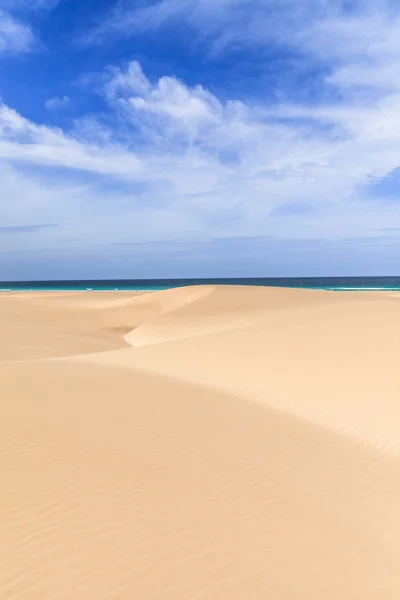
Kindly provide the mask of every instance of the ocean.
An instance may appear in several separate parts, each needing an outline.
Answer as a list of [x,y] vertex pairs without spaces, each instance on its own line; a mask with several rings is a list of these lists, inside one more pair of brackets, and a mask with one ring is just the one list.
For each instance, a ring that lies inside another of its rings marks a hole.
[[317,277],[301,278],[226,278],[182,279],[149,279],[99,280],[42,281],[0,282],[0,291],[86,291],[90,290],[99,291],[154,291],[193,285],[205,285],[209,284],[228,285],[265,286],[345,291],[356,290],[400,291],[400,277]]

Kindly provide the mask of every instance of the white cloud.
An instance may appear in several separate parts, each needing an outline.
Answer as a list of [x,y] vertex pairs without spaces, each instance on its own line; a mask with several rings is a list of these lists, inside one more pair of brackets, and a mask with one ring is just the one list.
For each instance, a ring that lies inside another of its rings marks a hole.
[[[240,0],[160,0],[153,2],[138,3],[133,0],[118,1],[102,24],[88,36],[87,41],[92,42],[114,34],[132,36],[139,32],[155,30],[176,25],[188,27],[198,32],[200,41],[207,45],[212,44],[214,52],[221,52],[231,47],[250,46],[266,46],[275,41],[283,42],[287,45],[298,45],[300,38],[307,35],[309,26],[326,19],[330,20],[341,15],[343,3],[326,0],[319,2],[312,0]],[[371,4],[381,4],[380,0],[371,0]]]
[[273,45],[275,49],[284,48],[298,52],[301,59],[308,58],[332,71],[327,81],[347,92],[356,85],[368,88],[376,94],[377,90],[399,88],[400,59],[400,5],[394,0],[353,0],[349,2],[328,0],[221,0],[162,0],[149,3],[139,3],[128,1],[118,3],[102,24],[87,36],[88,43],[100,42],[104,37],[121,35],[131,37],[144,32],[152,32],[173,26],[184,31],[190,28],[195,42],[203,46],[206,52],[214,56],[231,50],[265,48]]
[[7,53],[18,53],[32,51],[37,45],[37,41],[33,33],[32,28],[27,18],[33,11],[38,11],[49,10],[53,8],[58,4],[59,0],[0,0],[0,55]]
[[59,110],[68,107],[70,103],[70,100],[68,96],[58,97],[57,96],[49,99],[45,102],[45,105],[48,110]]
[[[399,210],[394,203],[365,200],[358,190],[374,176],[383,176],[398,166],[400,153],[400,134],[396,133],[400,101],[395,95],[382,106],[363,107],[364,109],[328,107],[313,110],[296,106],[270,110],[233,101],[223,103],[201,86],[190,87],[170,76],[151,83],[136,62],[125,70],[113,70],[104,87],[114,125],[107,128],[94,118],[76,123],[76,131],[68,133],[32,123],[4,105],[0,111],[0,171],[3,201],[0,205],[0,222],[5,226],[19,226],[24,214],[24,226],[58,222],[60,228],[40,231],[36,236],[24,236],[24,247],[33,249],[39,238],[51,246],[61,234],[85,240],[86,248],[124,241],[147,242],[178,239],[195,242],[226,237],[269,237],[283,240],[308,239],[378,238],[383,235],[392,242],[396,235],[388,229],[399,223]],[[313,119],[316,126],[302,126],[301,119]],[[15,249],[22,242],[12,236]],[[12,243],[7,235],[7,247]]]
[[20,22],[14,18],[7,12],[0,9],[0,54],[7,52],[25,52],[29,50],[33,44],[34,38],[30,27]]
[[[177,156],[194,157],[202,164],[209,164],[227,176],[250,181],[258,187],[265,186],[265,192],[279,192],[279,197],[267,199],[269,203],[280,202],[286,196],[295,198],[300,188],[293,189],[292,184],[297,182],[311,201],[314,195],[319,198],[331,197],[331,189],[325,186],[342,186],[345,197],[354,196],[356,186],[365,182],[371,175],[382,176],[396,167],[398,162],[400,113],[400,95],[390,94],[374,105],[328,105],[319,107],[279,106],[267,109],[263,107],[232,101],[223,104],[200,85],[190,89],[173,77],[163,77],[152,86],[136,63],[132,63],[126,71],[115,72],[106,89],[112,106],[140,133],[152,153],[156,147],[166,152],[172,149]],[[312,122],[311,126],[301,123],[305,119]],[[374,156],[374,148],[379,148],[379,156]]]
[[63,167],[96,173],[130,176],[142,168],[138,158],[115,145],[104,148],[88,143],[82,144],[73,137],[65,134],[60,130],[37,125],[22,117],[15,111],[4,105],[0,106],[0,157],[14,161],[36,164],[40,164],[47,167]]

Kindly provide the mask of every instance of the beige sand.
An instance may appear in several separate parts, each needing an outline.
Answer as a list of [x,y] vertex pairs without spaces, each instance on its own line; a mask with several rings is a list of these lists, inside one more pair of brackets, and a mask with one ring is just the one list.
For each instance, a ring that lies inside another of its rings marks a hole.
[[399,600],[400,584],[400,295],[204,286],[144,294],[121,293],[1,294],[0,308],[0,600],[267,600]]

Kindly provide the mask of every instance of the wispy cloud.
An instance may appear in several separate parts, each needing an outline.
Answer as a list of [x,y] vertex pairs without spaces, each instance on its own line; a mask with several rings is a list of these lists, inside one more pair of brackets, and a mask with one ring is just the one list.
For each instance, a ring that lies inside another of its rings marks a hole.
[[70,98],[68,96],[64,95],[63,97],[58,97],[56,96],[48,99],[45,103],[45,107],[49,110],[61,110],[69,106],[70,102]]
[[[178,22],[199,31],[207,33],[204,39],[214,38],[222,48],[239,41],[243,41],[251,34],[258,33],[257,37],[253,42],[259,39],[263,26],[284,16],[293,19],[311,13],[311,1],[302,1],[288,0],[278,3],[273,0],[224,0],[218,3],[211,0],[159,0],[155,2],[138,3],[130,0],[122,2],[117,2],[104,21],[89,37],[89,41],[95,41],[113,34],[130,35],[143,31],[153,31],[160,28],[172,26]],[[276,33],[264,28],[262,39],[264,44]],[[234,26],[241,22],[241,28]],[[259,22],[261,16],[263,23]]]
[[58,225],[52,224],[39,224],[35,225],[24,225],[8,226],[4,226],[0,227],[0,235],[4,234],[5,235],[10,235],[29,234],[36,233],[42,231],[42,230],[56,227]]
[[29,18],[33,12],[50,10],[58,4],[59,0],[0,0],[0,55],[5,54],[28,52],[36,48],[38,43],[33,32]]
[[103,148],[91,143],[80,143],[74,136],[64,134],[61,130],[35,124],[21,116],[15,111],[3,104],[0,108],[0,157],[12,161],[34,163],[50,167],[61,167],[79,170],[128,176],[141,169],[140,160],[117,145]]
[[26,52],[33,46],[34,38],[30,27],[20,22],[8,13],[0,9],[0,57],[2,53]]
[[330,87],[339,88],[343,94],[366,88],[372,91],[390,90],[399,88],[400,52],[400,8],[396,0],[345,1],[283,0],[224,0],[217,2],[210,0],[157,0],[153,2],[138,3],[132,0],[119,1],[99,26],[85,37],[88,43],[101,42],[122,36],[130,38],[146,32],[152,34],[168,29],[183,32],[190,30],[197,47],[201,46],[208,55],[214,57],[234,51],[269,50],[280,51],[291,50],[300,68],[304,68],[305,59],[311,60],[314,71],[317,66],[326,70],[325,93],[329,93]]
[[[103,23],[88,36],[88,42],[115,35],[132,36],[144,31],[153,31],[183,25],[198,33],[198,41],[205,45],[213,45],[213,52],[222,52],[241,47],[267,47],[272,43],[304,49],[331,57],[333,52],[342,56],[345,51],[343,42],[351,42],[346,51],[358,53],[359,46],[365,45],[369,55],[381,50],[379,39],[384,25],[389,25],[389,35],[395,28],[396,4],[391,0],[372,0],[367,3],[356,0],[345,1],[285,0],[224,0],[218,2],[211,0],[159,0],[139,3],[134,0],[120,0],[105,17]],[[368,28],[372,23],[377,26],[373,34],[377,41],[372,47],[368,45]],[[395,38],[390,36],[393,48],[396,44]],[[355,34],[361,34],[359,40]],[[331,41],[337,42],[331,47]]]
[[60,0],[0,0],[0,8],[12,11],[24,11],[40,10],[44,9],[47,10],[53,8],[58,4]]

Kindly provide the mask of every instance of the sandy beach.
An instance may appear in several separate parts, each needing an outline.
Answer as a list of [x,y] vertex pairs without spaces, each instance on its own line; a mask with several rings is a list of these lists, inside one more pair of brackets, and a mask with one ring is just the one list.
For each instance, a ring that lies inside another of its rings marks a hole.
[[254,287],[196,286],[157,292],[3,293],[0,297],[0,598],[7,600],[375,600],[398,600],[400,591],[400,293],[334,292]]

